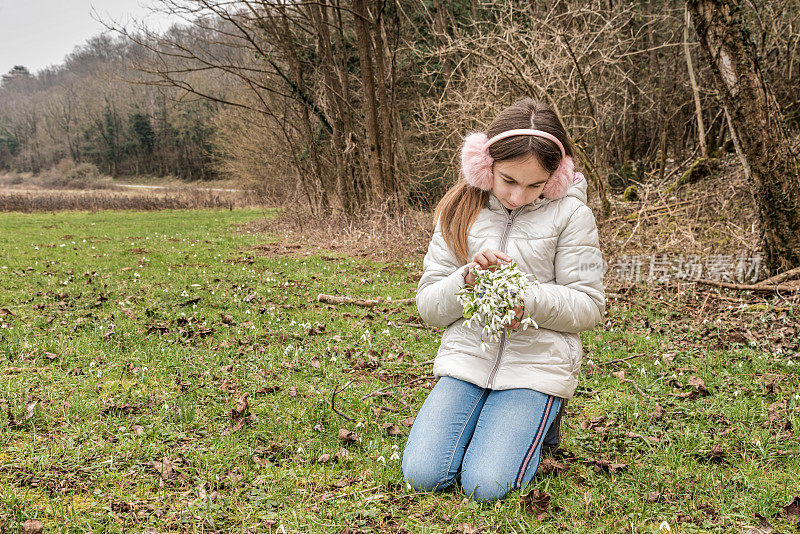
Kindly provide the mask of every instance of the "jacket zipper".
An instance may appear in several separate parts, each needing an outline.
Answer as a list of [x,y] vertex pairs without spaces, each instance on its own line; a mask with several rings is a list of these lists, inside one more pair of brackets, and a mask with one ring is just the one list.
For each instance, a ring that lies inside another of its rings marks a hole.
[[[505,345],[507,332],[505,328],[501,334],[498,351],[494,365],[488,379],[487,388],[491,389],[495,375],[499,367],[503,350]],[[507,214],[507,223],[503,234],[501,238],[500,246],[500,250],[505,253],[506,251],[508,236],[514,220],[519,211],[515,212],[513,211],[509,214]],[[518,210],[522,210],[521,206]]]

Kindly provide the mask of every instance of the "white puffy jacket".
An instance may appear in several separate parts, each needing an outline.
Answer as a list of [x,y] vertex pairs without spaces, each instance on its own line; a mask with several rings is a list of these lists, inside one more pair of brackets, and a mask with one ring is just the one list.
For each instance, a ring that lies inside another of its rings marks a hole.
[[418,285],[416,303],[422,319],[428,324],[446,328],[434,363],[433,372],[436,377],[449,376],[492,389],[527,388],[568,399],[574,395],[583,352],[578,332],[591,329],[601,321],[605,310],[604,266],[595,218],[586,203],[587,183],[583,176],[576,172],[577,182],[573,183],[562,198],[555,200],[540,198],[511,212],[504,208],[497,197],[490,193],[488,202],[478,215],[468,234],[467,251],[470,258],[486,248],[504,251],[515,260],[522,271],[534,276],[540,282],[524,295],[524,316],[533,318],[540,328],[505,330],[499,341],[487,343],[487,351],[481,348],[481,324],[465,327],[462,307],[455,295],[463,287],[466,264],[458,261],[445,242],[438,221],[423,264],[424,271]]

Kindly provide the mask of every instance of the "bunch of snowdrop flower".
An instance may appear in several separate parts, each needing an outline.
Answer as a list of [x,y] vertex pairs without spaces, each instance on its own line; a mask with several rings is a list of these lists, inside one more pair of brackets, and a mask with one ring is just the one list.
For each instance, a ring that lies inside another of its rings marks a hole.
[[[515,261],[503,264],[493,270],[477,268],[473,272],[476,279],[473,288],[466,285],[457,293],[457,298],[463,307],[463,316],[467,319],[464,324],[469,327],[476,322],[485,324],[481,334],[481,349],[486,351],[485,336],[490,341],[498,341],[503,328],[513,323],[516,318],[515,308],[524,304],[523,294],[534,285],[538,284],[538,280],[530,281],[525,273],[519,270]],[[538,329],[538,325],[531,317],[520,320],[520,325],[524,331],[530,324]]]

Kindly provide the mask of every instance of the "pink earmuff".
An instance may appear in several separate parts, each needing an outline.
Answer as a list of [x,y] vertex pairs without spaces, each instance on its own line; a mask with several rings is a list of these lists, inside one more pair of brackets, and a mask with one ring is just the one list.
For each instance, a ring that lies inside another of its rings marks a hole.
[[566,155],[562,144],[556,137],[549,133],[541,130],[525,129],[513,129],[501,133],[490,139],[482,132],[475,132],[466,136],[461,153],[462,172],[467,183],[486,192],[492,188],[494,180],[492,170],[493,159],[489,152],[489,148],[495,141],[515,135],[533,135],[550,139],[559,147],[562,157],[558,167],[545,184],[541,196],[553,200],[563,197],[571,184],[583,179],[583,174],[574,171],[574,160]]

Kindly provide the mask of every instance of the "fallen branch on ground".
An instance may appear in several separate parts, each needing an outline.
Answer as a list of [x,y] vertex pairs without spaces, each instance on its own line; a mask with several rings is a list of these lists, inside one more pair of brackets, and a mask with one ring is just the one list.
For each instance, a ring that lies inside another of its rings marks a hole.
[[800,267],[797,267],[776,275],[756,283],[756,285],[760,286],[774,284],[778,284],[796,275],[800,274]]
[[750,284],[737,284],[713,280],[697,279],[696,282],[701,284],[737,290],[760,291],[782,291],[793,292],[800,291],[800,285],[796,286],[783,284],[773,285],[764,285],[758,284],[754,285]]
[[420,377],[400,384],[396,384],[384,387],[374,391],[361,397],[361,400],[364,400],[370,397],[376,396],[385,391],[392,388],[405,386],[421,381],[434,379],[434,376],[430,375],[426,376]]

